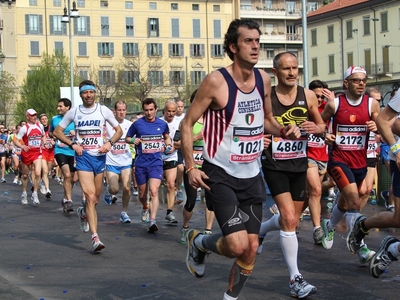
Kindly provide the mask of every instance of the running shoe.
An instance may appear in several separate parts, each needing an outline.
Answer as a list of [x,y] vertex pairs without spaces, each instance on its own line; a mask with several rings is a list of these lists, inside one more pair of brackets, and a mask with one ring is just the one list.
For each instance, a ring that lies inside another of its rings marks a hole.
[[368,231],[366,232],[365,233],[361,227],[361,222],[362,222],[367,218],[363,215],[361,214],[357,214],[352,218],[351,223],[351,227],[347,236],[346,241],[348,250],[352,253],[357,253],[360,249],[362,245],[362,241],[364,237],[368,234]]
[[47,191],[47,190],[44,184],[41,183],[40,186],[40,190],[41,194],[45,195]]
[[109,187],[107,184],[106,188],[104,198],[105,203],[109,205],[113,204],[112,203],[112,196],[109,192]]
[[334,191],[330,191],[328,195],[328,199],[329,201],[333,201],[336,197],[336,195]]
[[302,275],[298,274],[299,275],[295,275],[294,280],[289,283],[290,291],[291,296],[297,298],[304,298],[309,295],[313,294],[317,292],[317,288],[306,281],[304,279]]
[[135,186],[133,189],[133,196],[138,196],[138,190]]
[[184,196],[182,190],[178,190],[176,196],[177,201],[178,203],[182,203],[184,200]]
[[92,238],[92,247],[94,252],[97,252],[105,248],[105,246],[100,240],[98,236],[96,236]]
[[368,262],[372,259],[375,254],[375,251],[370,250],[365,244],[363,245],[362,245],[360,249],[357,253],[357,254],[359,258],[359,262],[362,264],[364,264]]
[[303,217],[306,216],[310,216],[311,215],[310,212],[309,207],[306,207],[302,213]]
[[395,210],[395,206],[393,205],[388,205],[387,209],[386,207],[387,211],[393,212],[394,214]]
[[154,232],[158,231],[158,227],[156,223],[156,221],[151,221],[150,226],[148,230],[148,233],[156,233]]
[[182,227],[180,230],[180,243],[184,245],[186,245],[187,241],[186,243],[186,237],[189,230],[189,227],[187,228]]
[[32,201],[34,205],[39,205],[40,203],[40,201],[39,201],[37,192],[33,192],[31,198]]
[[6,180],[3,178],[1,178],[1,183],[6,183]]
[[259,246],[257,250],[257,254],[261,254],[263,249],[263,243],[265,236],[264,234],[263,236],[259,236]]
[[371,274],[374,278],[379,278],[385,271],[393,261],[397,261],[398,259],[391,254],[388,250],[389,246],[394,243],[398,242],[400,241],[396,238],[392,236],[388,236],[383,239],[377,252],[374,257],[370,260],[369,270]]
[[212,231],[210,230],[204,230],[203,234],[206,235],[212,235]]
[[384,201],[386,209],[387,207],[388,209],[389,203],[389,199],[390,201],[389,194],[389,190],[384,190],[386,191],[382,191],[380,192],[380,196]]
[[89,230],[89,224],[87,220],[86,214],[83,206],[79,206],[77,209],[77,214],[79,218],[80,223],[80,227],[81,231],[86,232],[90,231]]
[[18,185],[18,180],[16,177],[13,181],[13,184]]
[[275,214],[279,214],[279,210],[276,204],[273,204],[269,209],[270,212],[275,215]]
[[118,199],[116,195],[112,195],[112,204],[115,204],[116,203]]
[[186,260],[186,265],[190,273],[195,276],[199,278],[203,277],[205,272],[205,266],[204,262],[207,252],[196,247],[194,241],[197,236],[201,234],[199,231],[193,229],[188,231],[186,238],[186,241],[188,248]]
[[45,196],[47,199],[48,200],[52,199],[51,198],[51,192],[48,188],[45,195]]
[[322,220],[321,226],[324,232],[324,234],[322,240],[322,244],[325,249],[331,249],[333,245],[335,229],[327,229],[329,228],[328,226],[329,220],[327,219],[323,219],[325,220]]
[[73,202],[74,201],[70,200],[63,199],[61,202],[62,208],[63,206],[63,211],[64,213],[68,213],[73,211]]
[[18,180],[18,185],[21,186],[22,185],[22,181],[20,180]]
[[141,214],[141,218],[142,222],[148,222],[149,220],[150,212],[149,214],[149,209],[144,209],[143,207]]
[[165,219],[168,223],[173,224],[177,224],[178,222],[175,217],[173,213],[174,212],[170,212],[170,213],[166,215]]
[[318,245],[322,244],[322,240],[324,235],[324,229],[323,231],[322,227],[320,227],[316,228],[313,232],[313,236],[314,242],[317,246]]
[[21,196],[21,204],[24,205],[28,205],[27,194],[27,192],[23,192]]
[[131,221],[127,213],[125,212],[121,212],[120,217],[120,221],[123,223],[131,223]]

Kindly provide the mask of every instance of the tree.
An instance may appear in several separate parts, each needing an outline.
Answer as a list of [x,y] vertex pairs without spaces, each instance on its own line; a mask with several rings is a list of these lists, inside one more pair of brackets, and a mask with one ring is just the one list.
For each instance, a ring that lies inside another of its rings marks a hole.
[[11,117],[14,113],[17,92],[16,81],[15,77],[10,73],[6,71],[2,71],[0,74],[0,119],[4,124],[7,128],[9,126],[11,121]]
[[43,53],[41,64],[29,72],[21,87],[21,100],[17,104],[14,116],[15,123],[25,119],[25,113],[27,109],[32,108],[36,110],[38,114],[45,113],[47,114],[49,118],[57,114],[57,103],[60,98],[60,86],[69,86],[69,62],[67,58],[60,53],[49,55]]

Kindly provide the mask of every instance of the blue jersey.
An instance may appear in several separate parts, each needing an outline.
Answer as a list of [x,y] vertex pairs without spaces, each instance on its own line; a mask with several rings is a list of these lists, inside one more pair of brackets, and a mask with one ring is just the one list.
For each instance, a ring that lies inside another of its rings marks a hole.
[[0,153],[2,153],[6,152],[6,146],[5,148],[7,141],[7,135],[5,134],[0,134],[0,140],[2,140],[5,142],[2,144],[0,144]]
[[[74,156],[75,153],[74,150],[70,149],[69,146],[56,139],[54,151],[55,155],[58,154],[63,154],[69,156]],[[63,118],[63,116],[59,115],[52,117],[52,119],[50,125],[50,132],[53,132]],[[75,128],[74,123],[70,123],[64,130],[63,132],[66,137],[67,137],[72,141],[74,141],[74,137],[70,133],[71,130],[75,131]]]
[[143,167],[152,166],[163,166],[162,155],[162,151],[164,151],[163,144],[164,144],[163,139],[164,134],[169,134],[168,124],[164,121],[156,117],[154,122],[150,122],[143,118],[140,119],[133,123],[129,129],[126,136],[139,138],[143,141],[135,147],[136,151],[135,166]]

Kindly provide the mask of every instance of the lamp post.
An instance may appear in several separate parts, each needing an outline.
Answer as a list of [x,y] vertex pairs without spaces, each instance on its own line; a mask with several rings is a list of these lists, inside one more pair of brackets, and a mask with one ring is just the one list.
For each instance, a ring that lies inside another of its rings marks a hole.
[[64,12],[63,16],[61,20],[62,23],[68,23],[69,31],[69,46],[70,68],[70,95],[72,104],[74,105],[74,86],[73,67],[72,46],[72,37],[71,22],[72,24],[71,18],[80,18],[79,13],[76,7],[76,3],[77,2],[73,1],[73,7],[71,11],[71,2],[72,1],[68,0],[68,10],[66,5],[65,4],[65,0],[64,1]]

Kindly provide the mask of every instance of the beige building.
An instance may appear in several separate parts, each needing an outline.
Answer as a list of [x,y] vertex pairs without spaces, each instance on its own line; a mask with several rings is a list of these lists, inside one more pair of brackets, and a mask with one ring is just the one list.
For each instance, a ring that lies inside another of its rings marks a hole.
[[307,19],[308,29],[309,73],[309,80],[319,79],[325,81],[334,89],[341,89],[344,73],[349,66],[358,65],[366,69],[368,76],[368,86],[378,88],[383,96],[387,95],[384,100],[385,104],[389,99],[388,93],[393,89],[400,86],[400,1],[396,0],[337,0],[326,5],[309,14]]
[[19,87],[29,71],[40,63],[43,53],[52,54],[59,51],[69,58],[69,41],[71,39],[73,67],[75,78],[83,79],[87,78],[95,81],[102,91],[102,99],[108,104],[123,96],[114,85],[132,85],[145,83],[151,87],[150,96],[160,99],[178,96],[178,92],[186,89],[187,85],[194,86],[198,85],[207,73],[231,63],[222,48],[224,34],[231,20],[237,16],[235,1],[219,0],[204,0],[192,1],[180,0],[166,1],[84,0],[70,1],[71,11],[76,5],[80,18],[71,18],[71,24],[62,22],[64,7],[68,7],[68,0],[19,0],[14,2],[2,1],[0,16],[2,27],[0,48],[5,57],[0,62],[1,68],[14,74]]

